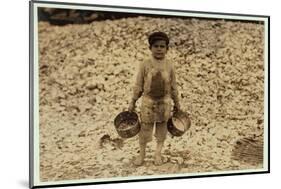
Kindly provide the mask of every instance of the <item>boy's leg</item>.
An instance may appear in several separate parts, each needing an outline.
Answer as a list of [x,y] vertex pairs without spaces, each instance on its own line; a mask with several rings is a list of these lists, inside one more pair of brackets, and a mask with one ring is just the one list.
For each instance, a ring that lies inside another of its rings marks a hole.
[[161,123],[156,123],[156,129],[155,136],[157,140],[157,145],[155,153],[155,164],[157,165],[161,165],[163,163],[161,153],[164,143],[165,138],[166,140],[167,130],[167,122],[159,122]]
[[139,156],[135,159],[134,164],[138,166],[142,165],[144,161],[146,151],[145,153],[145,151],[147,143],[145,142],[143,143],[139,143],[140,147],[140,152]]
[[162,148],[164,144],[164,141],[157,141],[157,145],[155,155],[155,164],[157,165],[161,165],[163,163],[161,153]]
[[154,123],[141,123],[141,129],[139,133],[139,138],[140,152],[139,156],[135,159],[134,164],[139,166],[143,164],[146,152],[145,152],[148,141],[149,143],[152,139],[152,137],[153,127]]

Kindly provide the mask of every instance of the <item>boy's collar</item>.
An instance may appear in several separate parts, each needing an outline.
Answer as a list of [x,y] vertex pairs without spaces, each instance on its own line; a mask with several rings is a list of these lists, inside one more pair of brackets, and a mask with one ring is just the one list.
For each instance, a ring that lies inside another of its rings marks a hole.
[[161,63],[159,62],[163,62],[167,59],[166,58],[165,56],[163,59],[157,59],[151,55],[151,57],[150,55],[151,59],[155,61]]

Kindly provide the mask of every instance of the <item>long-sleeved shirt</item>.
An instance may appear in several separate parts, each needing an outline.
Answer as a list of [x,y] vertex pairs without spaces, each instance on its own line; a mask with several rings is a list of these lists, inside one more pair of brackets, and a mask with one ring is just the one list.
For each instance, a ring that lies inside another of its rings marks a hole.
[[132,100],[135,101],[143,95],[141,110],[141,117],[142,121],[148,122],[161,121],[166,121],[170,118],[171,106],[170,99],[174,100],[174,104],[179,105],[178,93],[176,83],[175,71],[174,67],[170,61],[166,59],[160,60],[150,57],[150,58],[140,63],[136,81],[133,93],[133,96]]

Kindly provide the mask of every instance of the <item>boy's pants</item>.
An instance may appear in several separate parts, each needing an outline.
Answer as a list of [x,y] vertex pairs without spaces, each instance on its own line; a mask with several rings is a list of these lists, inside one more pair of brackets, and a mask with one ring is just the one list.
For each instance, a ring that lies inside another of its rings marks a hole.
[[[141,129],[139,133],[139,139],[140,143],[146,143],[152,141],[152,137],[154,125],[154,123],[141,123]],[[156,137],[157,142],[164,142],[165,138],[166,140],[167,130],[167,122],[156,122],[155,127],[155,132],[154,136]]]

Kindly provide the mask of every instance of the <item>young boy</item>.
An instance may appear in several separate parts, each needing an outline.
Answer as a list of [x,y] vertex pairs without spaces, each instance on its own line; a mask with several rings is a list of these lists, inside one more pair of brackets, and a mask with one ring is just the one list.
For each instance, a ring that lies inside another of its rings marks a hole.
[[157,142],[157,147],[155,153],[155,165],[162,165],[161,151],[167,134],[167,122],[171,114],[171,100],[174,100],[174,111],[179,111],[180,109],[178,94],[176,83],[175,71],[172,63],[165,58],[168,51],[169,39],[165,33],[161,32],[154,32],[148,37],[149,46],[152,56],[140,64],[133,93],[133,97],[129,106],[129,111],[134,111],[136,102],[142,95],[142,101],[140,109],[141,131],[140,129],[139,137],[140,153],[133,163],[136,165],[142,165],[145,157],[145,150],[147,143],[151,141],[154,124],[156,125],[155,135]]

